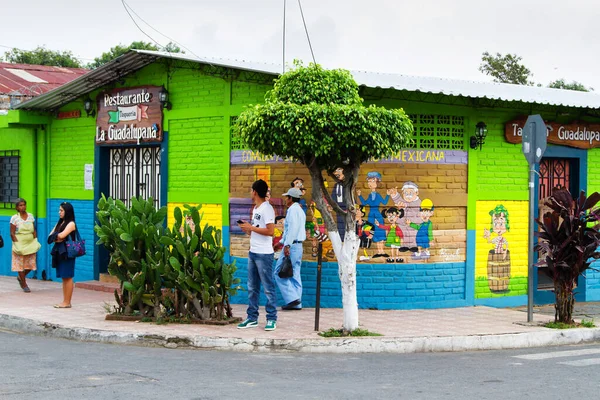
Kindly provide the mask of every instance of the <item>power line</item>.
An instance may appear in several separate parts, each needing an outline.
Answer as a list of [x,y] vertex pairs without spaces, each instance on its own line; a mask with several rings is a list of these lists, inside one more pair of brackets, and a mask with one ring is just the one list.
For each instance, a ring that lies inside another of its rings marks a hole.
[[124,0],[121,0],[124,8],[127,13],[132,21],[139,30],[146,36],[156,44],[159,48],[164,48],[162,49],[166,48],[163,46],[152,37],[143,30],[138,24],[131,14]]
[[305,30],[309,46],[313,60],[313,64],[314,62],[316,65],[316,62],[310,39],[304,16],[301,4],[301,0],[298,0],[298,2]]
[[[171,41],[173,43],[183,48],[188,51],[197,58],[202,59],[197,55],[193,52],[193,51],[182,44],[178,42],[174,39],[164,34],[155,28],[150,24],[143,19],[140,15],[136,13],[134,9],[127,3],[123,0],[123,2],[130,11],[135,15],[145,24],[157,33]],[[166,49],[166,46],[162,48]]]
[[285,49],[286,37],[285,39],[286,33],[286,6],[287,0],[283,0],[284,7],[283,8],[283,35],[282,46],[283,64],[282,62],[283,73],[285,73]]

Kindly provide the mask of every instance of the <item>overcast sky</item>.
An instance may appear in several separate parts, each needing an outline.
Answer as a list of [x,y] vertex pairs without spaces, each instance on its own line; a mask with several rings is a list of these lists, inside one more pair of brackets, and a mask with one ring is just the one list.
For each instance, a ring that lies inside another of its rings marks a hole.
[[[300,0],[317,62],[328,67],[485,81],[492,80],[478,71],[482,52],[516,53],[533,73],[533,81],[544,84],[559,78],[578,81],[600,92],[600,29],[600,0],[505,0],[499,1],[463,0]],[[144,31],[163,45],[170,41],[152,28],[173,39],[199,56],[282,63],[282,46],[283,0],[126,0],[130,7],[153,28],[134,18]],[[10,50],[3,46],[31,49],[39,45],[55,50],[70,50],[87,62],[118,43],[129,44],[135,40],[151,41],[133,23],[119,0],[4,0],[0,6],[1,22],[0,51]],[[291,62],[295,58],[311,60],[297,0],[287,0],[286,39],[286,61]]]

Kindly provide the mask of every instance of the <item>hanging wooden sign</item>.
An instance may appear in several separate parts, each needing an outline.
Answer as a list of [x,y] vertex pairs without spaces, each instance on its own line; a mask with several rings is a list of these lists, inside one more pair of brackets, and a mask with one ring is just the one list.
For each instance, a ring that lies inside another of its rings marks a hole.
[[133,88],[120,88],[99,94],[96,99],[98,112],[96,123],[96,144],[100,145],[119,144],[140,144],[150,142],[161,142],[163,138],[163,132],[162,128],[163,114],[161,105],[159,101],[159,92],[161,88],[157,86],[145,86]]
[[[594,124],[583,122],[573,122],[566,124],[562,124],[554,122],[545,122],[547,129],[547,142],[549,143],[584,149],[600,147],[600,124]],[[510,121],[505,124],[505,134],[506,140],[510,143],[518,144],[522,142],[522,132],[527,118],[523,117],[516,120]]]

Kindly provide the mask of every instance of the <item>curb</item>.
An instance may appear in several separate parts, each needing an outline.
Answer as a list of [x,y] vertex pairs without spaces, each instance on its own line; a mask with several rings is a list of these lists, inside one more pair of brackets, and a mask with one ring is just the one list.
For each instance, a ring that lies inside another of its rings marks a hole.
[[600,328],[584,328],[564,330],[546,330],[535,332],[491,335],[418,337],[410,338],[392,338],[386,337],[375,339],[370,337],[314,339],[254,339],[211,337],[188,335],[178,335],[144,334],[81,328],[73,328],[0,313],[0,327],[17,333],[87,342],[155,347],[251,352],[343,353],[393,353],[450,352],[512,349],[579,344],[600,341]]

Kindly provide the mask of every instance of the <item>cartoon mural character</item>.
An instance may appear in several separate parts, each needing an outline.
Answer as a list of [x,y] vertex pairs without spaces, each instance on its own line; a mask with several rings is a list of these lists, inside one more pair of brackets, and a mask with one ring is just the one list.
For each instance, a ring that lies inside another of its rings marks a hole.
[[491,219],[491,231],[497,235],[494,239],[491,239],[491,233],[489,229],[484,229],[484,238],[490,243],[494,245],[493,249],[489,251],[487,267],[488,279],[488,284],[491,291],[500,293],[508,291],[510,276],[510,252],[508,248],[508,241],[503,235],[510,230],[508,210],[502,205],[497,205],[494,209],[489,212]]
[[315,202],[311,200],[310,209],[313,215],[312,221],[306,223],[307,227],[308,237],[311,237],[312,247],[312,256],[317,258],[318,252],[318,243],[322,242],[322,253],[323,261],[327,262],[329,258],[333,258],[334,254],[331,242],[328,237],[328,233],[321,213],[317,208]]
[[359,258],[360,261],[365,261],[370,259],[366,249],[370,248],[373,236],[374,225],[364,219],[364,217],[366,214],[365,210],[365,206],[359,205],[356,210],[356,215],[355,219],[356,227],[356,233],[359,238],[360,242],[360,246],[363,250],[363,254]]
[[[303,179],[299,177],[295,177],[290,183],[290,187],[294,187],[300,189],[302,192],[303,197],[306,191],[304,187],[304,181]],[[304,198],[300,198],[302,199],[298,202],[305,213],[307,212],[308,208],[306,201]]]
[[408,181],[403,184],[400,194],[396,188],[390,189],[388,192],[397,208],[403,208],[405,211],[405,218],[400,223],[406,234],[403,247],[399,250],[403,252],[409,251],[414,252],[419,252],[417,244],[415,232],[409,230],[407,220],[417,224],[421,223],[420,211],[421,201],[419,197],[419,189],[417,184],[411,181]]
[[382,210],[382,215],[388,220],[389,224],[387,225],[381,225],[376,220],[375,226],[386,231],[387,235],[385,246],[391,248],[391,258],[385,259],[389,263],[396,262],[400,263],[405,261],[399,257],[399,249],[401,248],[402,240],[404,236],[403,232],[398,224],[399,220],[404,216],[404,210],[393,207]]
[[369,207],[368,221],[376,226],[375,227],[372,241],[377,244],[377,252],[372,258],[385,257],[390,257],[384,250],[385,241],[387,236],[385,230],[376,227],[378,222],[382,226],[384,223],[384,219],[379,209],[379,206],[387,204],[390,198],[389,194],[384,198],[376,191],[381,182],[381,174],[378,172],[369,172],[367,175],[367,183],[371,192],[366,199],[362,197],[361,190],[356,190],[362,205],[368,205]]
[[[345,178],[343,168],[337,168],[333,173],[333,174],[339,182],[336,182],[333,188],[331,195],[334,200],[337,204],[342,210],[346,211],[346,196],[343,189],[343,184],[341,183]],[[343,242],[345,233],[345,217],[342,213],[338,214],[336,212],[337,216],[337,223],[338,231]]]
[[274,258],[275,260],[279,259],[283,249],[283,244],[281,241],[283,234],[284,230],[285,216],[280,215],[275,218],[275,225],[273,237],[272,242],[274,253]]
[[431,256],[429,250],[431,243],[434,239],[433,234],[432,223],[430,219],[434,212],[433,202],[429,199],[424,199],[421,203],[420,210],[420,216],[422,223],[418,224],[413,222],[407,218],[406,220],[406,224],[416,231],[416,243],[418,247],[418,251],[413,254],[413,259],[427,259]]

